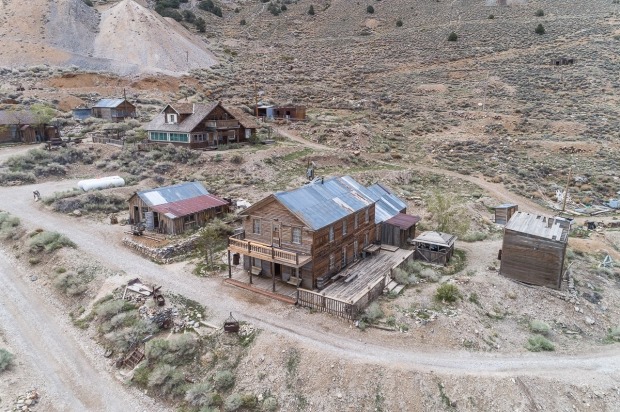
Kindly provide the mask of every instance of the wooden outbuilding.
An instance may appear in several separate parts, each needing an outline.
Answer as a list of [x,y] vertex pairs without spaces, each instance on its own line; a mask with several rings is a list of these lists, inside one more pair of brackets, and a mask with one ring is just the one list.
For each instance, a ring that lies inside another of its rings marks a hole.
[[495,224],[505,225],[510,219],[518,210],[518,205],[514,204],[506,203],[495,207]]
[[408,215],[404,213],[399,213],[399,214],[389,219],[382,223],[380,231],[381,237],[381,243],[402,248],[408,246],[410,241],[414,240],[416,233],[416,225],[420,220],[419,216]]
[[415,253],[414,258],[428,263],[442,265],[447,265],[454,253],[455,243],[458,238],[454,235],[448,234],[441,232],[431,231],[427,231],[422,233],[417,237],[413,241],[415,248]]
[[56,126],[48,124],[42,124],[35,114],[27,110],[0,110],[0,143],[15,143],[19,142],[26,143],[38,143],[60,138],[59,130]]
[[282,105],[260,104],[255,107],[255,114],[259,117],[268,120],[275,120],[279,119],[288,120],[306,120],[306,107],[301,105]]
[[120,122],[128,118],[136,118],[136,107],[124,98],[122,99],[103,99],[97,102],[91,109],[93,117],[100,118],[116,122]]
[[190,182],[175,185],[137,192],[129,198],[129,213],[131,223],[135,225],[144,224],[146,229],[172,235],[177,235],[194,228],[203,226],[206,222],[229,211],[229,202],[210,194],[204,186],[198,182]]
[[564,263],[570,228],[570,221],[566,219],[557,217],[549,217],[521,212],[517,212],[505,226],[501,257],[500,275],[530,284],[560,289],[563,275]]

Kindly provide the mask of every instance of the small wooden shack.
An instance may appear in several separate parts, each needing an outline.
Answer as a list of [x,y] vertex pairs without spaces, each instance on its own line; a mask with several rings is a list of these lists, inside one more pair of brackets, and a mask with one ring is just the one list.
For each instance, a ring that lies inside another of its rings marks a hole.
[[259,103],[255,108],[255,114],[259,117],[268,120],[280,119],[291,120],[306,120],[306,107],[299,105],[274,105]]
[[505,227],[501,258],[500,275],[531,284],[560,289],[564,266],[564,261],[570,228],[570,221],[566,219],[557,217],[549,217],[521,212],[517,212],[510,220]]
[[96,103],[92,108],[92,116],[95,117],[105,119],[116,122],[120,122],[127,118],[136,118],[136,107],[124,98],[122,99],[103,99]]
[[518,210],[518,205],[514,204],[506,203],[495,207],[495,224],[505,225],[510,219]]
[[429,263],[442,265],[446,265],[449,261],[454,253],[454,249],[457,238],[455,235],[447,234],[442,232],[430,231],[424,232],[414,239],[415,253],[414,258]]
[[210,219],[229,211],[229,202],[210,194],[204,186],[198,182],[190,182],[175,185],[137,192],[129,198],[129,212],[131,223],[136,225],[142,223],[149,230],[172,235],[177,235],[194,228],[202,226]]
[[0,110],[0,143],[12,143],[16,142],[31,143],[36,143],[48,141],[54,139],[60,138],[60,134],[57,127],[49,124],[42,124],[40,119],[33,113],[28,110]]
[[420,220],[419,216],[408,215],[404,213],[399,213],[381,224],[380,234],[381,236],[381,243],[402,248],[408,246],[408,241],[415,239],[416,229],[416,225]]

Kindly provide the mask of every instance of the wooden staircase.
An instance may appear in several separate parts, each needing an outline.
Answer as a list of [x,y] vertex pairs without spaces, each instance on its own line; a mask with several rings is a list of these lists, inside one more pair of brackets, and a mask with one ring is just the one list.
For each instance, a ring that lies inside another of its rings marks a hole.
[[123,366],[129,367],[131,369],[135,368],[135,366],[145,357],[144,352],[141,346],[136,346],[133,351],[130,351],[128,355],[123,359]]

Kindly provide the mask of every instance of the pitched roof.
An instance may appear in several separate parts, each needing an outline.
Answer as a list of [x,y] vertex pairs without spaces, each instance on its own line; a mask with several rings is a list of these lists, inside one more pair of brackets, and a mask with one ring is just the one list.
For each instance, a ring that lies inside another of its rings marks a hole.
[[377,201],[375,215],[375,223],[380,223],[386,221],[399,214],[406,209],[407,206],[405,202],[392,193],[388,188],[378,183],[374,184],[367,188],[373,199]]
[[395,216],[387,220],[386,219],[386,223],[399,228],[403,230],[407,230],[416,224],[421,220],[419,216],[408,215],[403,213],[400,213]]
[[[189,133],[199,125],[206,117],[210,113],[219,105],[219,101],[214,103],[206,104],[194,103],[193,108],[190,115],[178,123],[172,124],[168,124],[163,113],[165,108],[159,113],[145,126],[145,130],[150,131],[182,132]],[[187,104],[166,105],[169,106],[176,110],[186,110],[185,105]],[[178,105],[184,108],[182,109],[177,109]]]
[[194,111],[194,104],[188,103],[176,103],[174,104],[170,104],[169,106],[171,107],[180,114],[192,114]]
[[125,99],[120,98],[122,99],[102,99],[96,103],[93,107],[94,108],[113,108],[117,107],[125,101]]
[[225,109],[237,120],[238,120],[241,125],[246,128],[253,128],[257,129],[261,127],[258,123],[254,116],[248,114],[239,109],[226,107]]
[[454,235],[448,234],[442,232],[430,231],[425,231],[415,238],[414,241],[428,244],[432,244],[440,246],[452,246],[458,238]]
[[150,207],[176,202],[189,199],[200,196],[209,194],[206,188],[200,182],[188,182],[170,186],[158,188],[137,192],[137,195]]
[[0,110],[0,125],[25,124],[37,124],[36,116],[29,111],[25,110]]
[[568,232],[570,228],[570,222],[563,218],[557,217],[550,217],[522,212],[516,212],[505,226],[505,230],[509,230],[522,233],[533,236],[564,243],[568,242]]
[[226,205],[228,202],[210,194],[208,195],[202,195],[191,198],[169,203],[153,206],[153,210],[166,216],[172,219],[193,214],[209,209]]
[[505,203],[494,207],[496,209],[504,209],[511,208],[519,205],[515,204],[509,203]]

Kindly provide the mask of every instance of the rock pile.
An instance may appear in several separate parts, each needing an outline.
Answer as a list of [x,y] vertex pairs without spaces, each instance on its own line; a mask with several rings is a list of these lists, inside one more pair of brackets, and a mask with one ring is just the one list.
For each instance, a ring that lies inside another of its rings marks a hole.
[[15,411],[32,411],[35,406],[38,402],[39,398],[39,395],[36,390],[32,390],[23,395],[19,396],[16,401],[12,409],[7,409],[6,412]]

